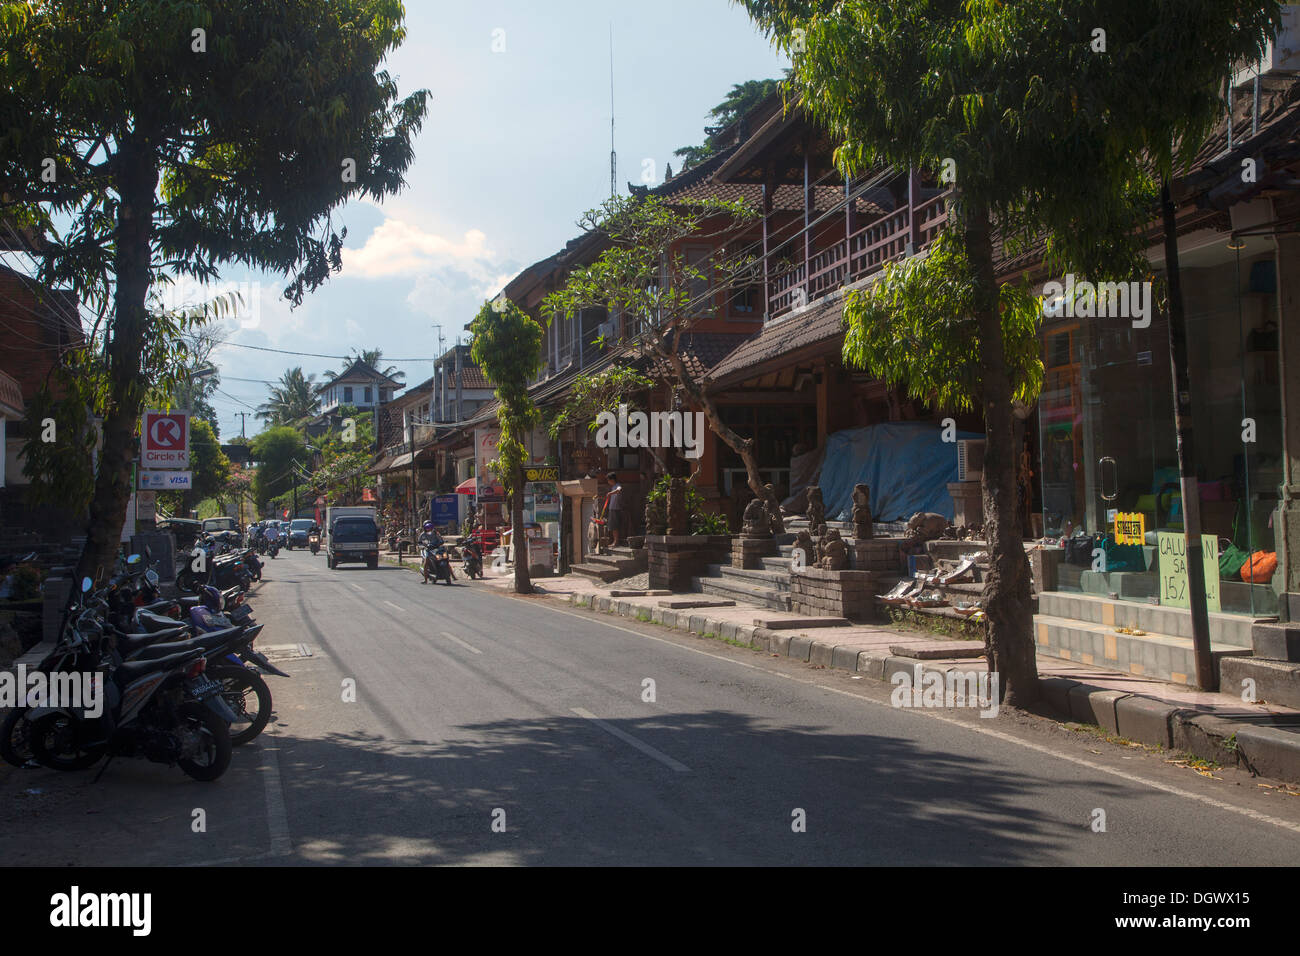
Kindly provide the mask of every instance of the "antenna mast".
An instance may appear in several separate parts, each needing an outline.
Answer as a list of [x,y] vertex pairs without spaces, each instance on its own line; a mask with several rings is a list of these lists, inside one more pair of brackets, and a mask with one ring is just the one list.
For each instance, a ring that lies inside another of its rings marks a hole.
[[613,199],[617,194],[617,158],[615,150],[614,127],[614,64],[612,20],[609,25],[610,80],[611,120],[610,182],[610,194]]

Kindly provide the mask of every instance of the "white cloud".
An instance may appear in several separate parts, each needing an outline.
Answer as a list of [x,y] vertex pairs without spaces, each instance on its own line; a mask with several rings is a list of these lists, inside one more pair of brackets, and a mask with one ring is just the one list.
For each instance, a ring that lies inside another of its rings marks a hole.
[[488,263],[496,254],[486,246],[487,236],[479,229],[469,229],[458,241],[425,231],[418,226],[390,217],[374,230],[360,249],[343,249],[344,276],[367,278],[389,278],[407,276],[418,276],[438,267],[452,265],[470,273],[491,273]]

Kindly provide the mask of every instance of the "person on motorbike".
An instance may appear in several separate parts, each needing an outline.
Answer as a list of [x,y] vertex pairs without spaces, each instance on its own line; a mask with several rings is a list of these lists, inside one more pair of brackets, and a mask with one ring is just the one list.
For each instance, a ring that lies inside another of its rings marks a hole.
[[276,523],[269,523],[264,532],[264,536],[268,544],[268,548],[272,549],[274,558],[274,551],[278,550],[278,544],[280,536],[280,529]]
[[[444,546],[444,540],[437,532],[434,524],[431,520],[424,522],[423,531],[417,539],[417,545],[422,548],[436,549]],[[426,584],[428,581],[428,561],[422,563],[422,571]],[[447,567],[450,573],[450,561]],[[454,572],[451,573],[454,580]]]

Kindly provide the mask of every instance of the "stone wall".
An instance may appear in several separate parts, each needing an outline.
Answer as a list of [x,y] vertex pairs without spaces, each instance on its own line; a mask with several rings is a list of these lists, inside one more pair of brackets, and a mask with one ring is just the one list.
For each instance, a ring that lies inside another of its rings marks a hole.
[[732,538],[728,535],[695,535],[683,536],[647,535],[645,539],[648,552],[649,588],[664,589],[676,592],[691,591],[693,577],[704,575],[708,564],[725,564],[731,561]]
[[902,539],[898,538],[878,538],[855,540],[849,550],[851,568],[857,571],[870,571],[885,574],[900,574],[906,572],[906,564],[899,546]]
[[732,542],[731,559],[731,567],[745,569],[760,569],[764,566],[762,562],[762,557],[773,557],[779,555],[780,551],[775,539],[751,538],[736,537]]
[[791,573],[791,612],[804,615],[841,617],[862,621],[875,620],[876,572],[865,570],[851,570],[831,571],[813,568]]

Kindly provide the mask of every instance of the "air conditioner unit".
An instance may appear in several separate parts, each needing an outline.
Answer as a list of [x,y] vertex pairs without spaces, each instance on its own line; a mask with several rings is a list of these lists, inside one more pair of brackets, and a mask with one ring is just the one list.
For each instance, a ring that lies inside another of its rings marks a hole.
[[985,445],[985,439],[969,439],[957,441],[958,461],[958,481],[976,481],[982,479]]
[[1282,4],[1282,21],[1274,40],[1270,42],[1263,58],[1259,63],[1238,64],[1232,79],[1234,89],[1254,80],[1255,75],[1290,74],[1300,71],[1300,3]]

